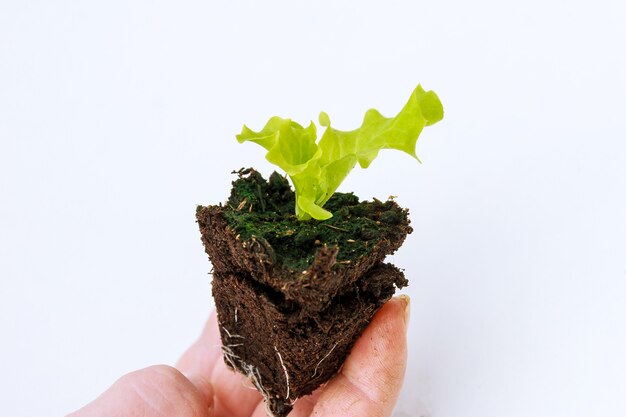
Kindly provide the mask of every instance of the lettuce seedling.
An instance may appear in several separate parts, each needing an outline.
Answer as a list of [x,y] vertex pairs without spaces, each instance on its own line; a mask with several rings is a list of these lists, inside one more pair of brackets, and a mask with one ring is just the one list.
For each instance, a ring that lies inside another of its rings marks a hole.
[[443,118],[443,106],[434,91],[425,91],[419,84],[413,92],[408,102],[394,118],[386,118],[374,109],[367,110],[360,128],[350,131],[340,131],[332,127],[328,115],[324,112],[319,113],[319,124],[326,128],[319,142],[317,142],[317,129],[312,121],[307,128],[291,120],[273,116],[261,131],[255,133],[245,125],[236,139],[241,143],[249,141],[259,144],[267,150],[266,159],[284,170],[291,179],[295,189],[296,201],[295,211],[300,220],[316,219],[325,221],[333,215],[323,207],[357,163],[363,168],[367,168],[376,157],[381,149],[396,149],[404,152],[419,160],[415,152],[416,142],[423,128],[437,122]]

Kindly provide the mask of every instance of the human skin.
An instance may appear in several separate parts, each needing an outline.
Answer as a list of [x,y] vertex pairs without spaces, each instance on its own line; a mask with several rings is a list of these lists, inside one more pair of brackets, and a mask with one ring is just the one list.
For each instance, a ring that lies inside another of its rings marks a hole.
[[[229,369],[224,363],[221,350],[215,346],[221,346],[216,314],[212,313],[200,337],[182,356],[175,368],[167,365],[156,365],[124,375],[97,399],[66,417],[266,417],[265,406],[261,396],[251,385],[244,376]],[[339,373],[325,385],[310,395],[297,400],[289,417],[390,417],[402,386],[406,365],[406,334],[409,316],[409,298],[405,296],[393,297],[377,312],[372,321],[357,341]]]

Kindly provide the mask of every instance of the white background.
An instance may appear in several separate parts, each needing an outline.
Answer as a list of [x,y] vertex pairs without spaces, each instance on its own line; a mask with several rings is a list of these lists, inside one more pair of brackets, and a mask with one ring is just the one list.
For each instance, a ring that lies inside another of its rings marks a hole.
[[622,1],[444,1],[428,2],[316,1],[213,2],[205,1],[0,1],[0,414],[10,416],[62,415],[88,402],[124,372],[157,363],[172,363],[197,336],[211,307],[209,267],[194,220],[195,204],[214,204],[227,199],[233,169],[253,165],[267,175],[272,171],[260,147],[237,144],[234,137],[244,123],[258,130],[272,114],[307,122],[325,109],[338,129],[356,128],[368,106],[390,115],[400,109],[417,83],[438,93],[447,111],[443,122],[424,131],[417,148],[422,166],[404,154],[386,150],[367,172],[357,168],[342,188],[366,198],[394,196],[410,210],[415,231],[392,260],[408,273],[412,303],[409,368],[397,415],[442,417],[559,416],[626,416],[626,115],[626,13]]

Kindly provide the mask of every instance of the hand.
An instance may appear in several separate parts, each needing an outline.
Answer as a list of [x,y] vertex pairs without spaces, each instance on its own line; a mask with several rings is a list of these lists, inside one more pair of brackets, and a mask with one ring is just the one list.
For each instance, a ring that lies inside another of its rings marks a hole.
[[[215,313],[213,313],[200,337],[181,358],[176,368],[164,365],[159,365],[133,372],[122,377],[97,399],[67,417],[266,417],[265,407],[260,395],[243,375],[234,372],[225,366],[220,347],[221,343]],[[382,417],[391,415],[402,384],[406,365],[406,331],[408,323],[409,297],[398,297],[390,300],[380,309],[353,348],[340,372],[324,386],[315,391],[312,395],[297,400],[289,417],[362,417]]]

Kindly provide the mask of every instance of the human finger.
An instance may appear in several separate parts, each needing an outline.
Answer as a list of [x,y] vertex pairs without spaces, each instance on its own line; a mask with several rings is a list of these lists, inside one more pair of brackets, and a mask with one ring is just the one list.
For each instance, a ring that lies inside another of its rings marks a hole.
[[181,357],[175,367],[184,373],[192,373],[200,375],[210,375],[215,364],[221,357],[221,341],[217,324],[217,316],[214,310],[206,323],[199,338],[193,343]]
[[214,398],[215,417],[249,417],[255,408],[262,400],[260,395],[245,376],[230,369],[225,365],[221,348],[222,344],[218,326],[217,315],[213,311],[200,337],[183,355],[177,364],[177,368],[185,374],[201,376],[211,385]]
[[352,416],[385,417],[391,415],[401,388],[406,367],[406,336],[409,312],[409,296],[400,296],[389,301],[377,312],[372,321],[355,344],[342,369],[323,389],[311,415],[317,417],[345,417]]
[[179,417],[214,417],[211,400],[198,390],[194,384],[173,367],[162,365],[157,365],[127,374],[114,383],[110,388],[94,401],[67,417],[92,417],[133,416],[156,417],[175,415]]

